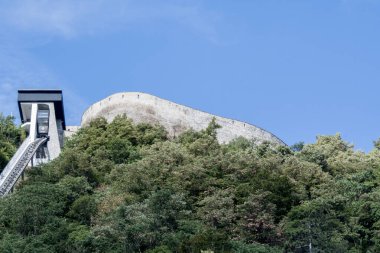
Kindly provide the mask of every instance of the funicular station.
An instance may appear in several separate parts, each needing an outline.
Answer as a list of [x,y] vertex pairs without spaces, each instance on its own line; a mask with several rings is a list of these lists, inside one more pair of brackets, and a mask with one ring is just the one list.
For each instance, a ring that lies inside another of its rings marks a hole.
[[63,145],[63,135],[66,128],[65,122],[62,91],[60,90],[18,90],[18,104],[22,126],[26,131],[28,135],[12,158],[2,172],[0,176],[0,198],[10,193],[20,177],[22,177],[26,168],[45,163],[58,157]]

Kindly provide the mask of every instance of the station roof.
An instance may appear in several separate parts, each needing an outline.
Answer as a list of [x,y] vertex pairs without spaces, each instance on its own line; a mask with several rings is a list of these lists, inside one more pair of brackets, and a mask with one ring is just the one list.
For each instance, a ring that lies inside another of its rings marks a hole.
[[33,89],[31,90],[18,90],[18,103],[21,120],[21,122],[25,122],[24,113],[21,111],[23,110],[21,104],[34,103],[38,102],[40,103],[47,102],[54,103],[56,118],[58,120],[62,120],[63,129],[66,129],[64,109],[63,103],[63,99],[62,90],[37,90]]

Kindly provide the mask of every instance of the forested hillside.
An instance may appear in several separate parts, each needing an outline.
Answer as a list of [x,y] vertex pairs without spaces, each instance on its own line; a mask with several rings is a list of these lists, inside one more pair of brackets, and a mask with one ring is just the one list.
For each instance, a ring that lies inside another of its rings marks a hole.
[[[104,119],[97,119],[67,142],[59,158],[46,165],[29,171],[26,180],[20,183],[16,191],[9,196],[0,200],[0,252],[193,252],[209,251],[220,252],[307,252],[310,243],[314,252],[380,252],[380,190],[379,186],[380,152],[378,148],[367,154],[356,151],[338,135],[332,136],[319,136],[314,144],[298,144],[291,147],[273,146],[267,143],[259,145],[244,139],[238,139],[227,145],[219,145],[216,139],[217,124],[211,122],[208,128],[200,132],[189,131],[173,140],[168,140],[162,127],[143,124],[136,125],[125,117],[118,117],[108,125]],[[19,143],[22,135],[9,118],[2,118],[0,132],[0,156],[2,167]]]

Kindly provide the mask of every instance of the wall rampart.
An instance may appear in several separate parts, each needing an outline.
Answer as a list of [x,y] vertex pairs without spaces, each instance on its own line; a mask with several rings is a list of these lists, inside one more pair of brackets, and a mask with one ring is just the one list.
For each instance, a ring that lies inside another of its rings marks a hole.
[[189,129],[193,129],[198,131],[206,128],[211,120],[215,117],[216,121],[222,127],[217,130],[218,134],[218,139],[220,143],[227,143],[240,136],[244,137],[251,140],[255,140],[259,142],[268,141],[281,145],[285,145],[285,143],[274,135],[258,127],[244,122],[217,116],[168,101],[145,93],[135,92],[127,92],[125,93],[116,93],[90,106],[83,114],[82,119],[81,126],[87,126],[91,120],[99,117],[103,117],[109,122],[113,120],[117,115],[125,115],[137,123],[143,123],[160,124],[167,130],[170,136],[176,136]]

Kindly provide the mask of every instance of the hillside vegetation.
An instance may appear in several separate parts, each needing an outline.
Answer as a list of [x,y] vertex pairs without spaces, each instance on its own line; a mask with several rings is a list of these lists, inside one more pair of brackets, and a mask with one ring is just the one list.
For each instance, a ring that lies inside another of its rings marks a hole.
[[[367,154],[356,151],[338,135],[332,136],[319,136],[315,143],[304,145],[300,143],[291,147],[275,146],[265,143],[258,145],[251,141],[239,138],[227,145],[220,145],[216,139],[217,125],[211,121],[208,128],[199,132],[189,131],[172,140],[168,140],[162,127],[143,124],[135,124],[125,117],[118,117],[110,124],[101,118],[92,122],[89,127],[83,128],[67,143],[59,158],[45,165],[29,171],[26,180],[20,183],[16,191],[9,196],[0,200],[0,252],[199,252],[203,251],[226,252],[307,252],[310,243],[314,252],[380,252],[380,190],[379,186],[380,152],[378,148]],[[9,119],[0,121],[0,127],[6,125],[16,133],[11,139],[7,131],[0,131],[0,158],[6,161],[19,142],[22,135]]]
[[15,126],[14,122],[14,118],[10,116],[4,117],[0,112],[0,173],[12,157],[15,152],[17,148],[21,143],[25,136],[24,132],[19,128]]

